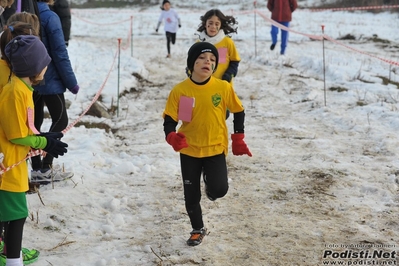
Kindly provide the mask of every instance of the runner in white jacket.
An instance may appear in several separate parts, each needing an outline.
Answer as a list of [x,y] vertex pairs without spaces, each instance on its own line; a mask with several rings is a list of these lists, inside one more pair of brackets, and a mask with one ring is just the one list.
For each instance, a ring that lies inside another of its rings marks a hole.
[[168,0],[164,0],[161,7],[162,11],[160,16],[158,22],[156,29],[156,32],[158,32],[159,27],[164,20],[164,29],[166,34],[167,44],[167,51],[168,53],[166,57],[169,58],[171,57],[170,48],[170,43],[175,44],[177,30],[181,27],[180,19],[176,11],[172,8],[170,3]]

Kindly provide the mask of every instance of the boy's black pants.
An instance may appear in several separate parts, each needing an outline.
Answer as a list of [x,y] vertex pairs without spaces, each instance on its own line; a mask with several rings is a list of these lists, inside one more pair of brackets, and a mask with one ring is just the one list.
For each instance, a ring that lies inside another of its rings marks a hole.
[[202,212],[200,204],[201,196],[201,174],[203,173],[209,194],[214,198],[220,198],[226,195],[228,188],[228,183],[226,158],[223,152],[222,154],[214,156],[201,158],[197,158],[182,154],[180,154],[181,169],[183,181],[185,204],[188,215],[193,229],[200,229],[204,227],[202,216]]

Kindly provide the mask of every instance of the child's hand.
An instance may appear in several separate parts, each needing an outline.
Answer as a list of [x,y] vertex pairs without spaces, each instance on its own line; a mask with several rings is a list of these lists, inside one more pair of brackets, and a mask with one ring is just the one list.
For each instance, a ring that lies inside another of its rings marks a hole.
[[42,133],[36,136],[41,136],[46,138],[47,142],[47,146],[43,148],[43,152],[44,151],[56,158],[58,158],[58,156],[63,156],[67,151],[67,149],[68,145],[60,140],[63,136],[63,133],[59,132],[49,132],[45,133]]
[[186,141],[185,135],[182,133],[181,133],[172,132],[168,134],[166,139],[168,143],[172,146],[175,151],[179,151],[184,148],[188,147],[188,145]]
[[78,93],[80,88],[79,85],[75,85],[74,87],[70,89],[70,92],[74,94],[77,94]]
[[247,154],[248,156],[252,157],[252,153],[249,150],[246,144],[243,139],[244,139],[244,133],[238,133],[234,134],[231,134],[232,144],[232,151],[234,155],[238,155],[238,156]]

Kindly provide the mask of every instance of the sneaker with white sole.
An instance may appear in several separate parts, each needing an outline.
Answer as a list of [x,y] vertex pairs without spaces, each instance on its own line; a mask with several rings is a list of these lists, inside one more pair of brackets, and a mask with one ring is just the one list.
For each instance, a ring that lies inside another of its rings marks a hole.
[[31,183],[35,183],[46,184],[53,182],[57,182],[62,181],[69,179],[75,174],[71,172],[64,172],[59,168],[51,168],[53,169],[49,169],[33,170],[31,172]]

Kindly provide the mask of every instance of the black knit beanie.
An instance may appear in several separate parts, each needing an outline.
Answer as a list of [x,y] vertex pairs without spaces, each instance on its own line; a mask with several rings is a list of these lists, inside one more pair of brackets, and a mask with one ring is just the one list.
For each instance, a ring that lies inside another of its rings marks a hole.
[[164,0],[162,4],[162,7],[165,3],[169,3],[170,5],[170,1],[166,0]]
[[216,63],[213,72],[215,72],[218,65],[218,63],[219,57],[217,49],[215,46],[208,42],[197,42],[191,46],[188,52],[187,63],[187,67],[192,73],[194,66],[194,64],[197,59],[200,55],[201,54],[207,52],[211,52],[216,58]]
[[51,62],[51,58],[48,54],[47,50],[42,42],[38,37],[31,35],[21,35],[14,38],[6,45],[5,50],[5,55],[9,60],[11,64],[12,70],[16,76],[21,77],[32,77],[37,75]]

